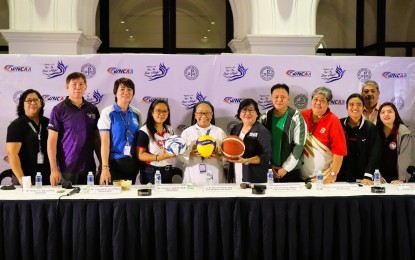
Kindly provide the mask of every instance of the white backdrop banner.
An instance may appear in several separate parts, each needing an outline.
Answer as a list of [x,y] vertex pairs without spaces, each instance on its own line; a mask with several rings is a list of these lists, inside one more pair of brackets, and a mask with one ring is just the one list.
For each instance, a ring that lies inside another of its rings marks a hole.
[[[183,129],[190,125],[191,110],[196,102],[203,100],[209,101],[214,105],[217,125],[227,131],[232,124],[236,122],[235,116],[240,101],[248,97],[256,100],[262,113],[271,108],[270,93],[271,86],[277,83],[286,83],[290,88],[290,105],[300,110],[310,107],[311,93],[316,87],[325,86],[331,89],[334,97],[329,107],[340,118],[347,115],[345,101],[351,93],[361,93],[362,82],[372,79],[378,82],[380,87],[380,102],[390,101],[396,104],[404,121],[414,133],[415,58],[367,57],[282,56],[236,55],[160,55],[109,54],[101,55],[57,56],[45,55],[0,55],[0,92],[2,99],[0,113],[1,129],[0,155],[6,156],[5,148],[7,125],[16,118],[16,108],[19,96],[25,89],[32,88],[38,90],[45,100],[45,116],[49,117],[52,108],[66,97],[65,80],[68,74],[75,71],[80,71],[86,75],[88,87],[84,98],[97,105],[100,111],[114,102],[113,82],[120,77],[128,77],[134,81],[137,90],[131,105],[141,110],[145,122],[149,105],[156,98],[165,98],[170,103],[172,126],[179,135]],[[0,171],[10,167],[3,160],[0,165]]]

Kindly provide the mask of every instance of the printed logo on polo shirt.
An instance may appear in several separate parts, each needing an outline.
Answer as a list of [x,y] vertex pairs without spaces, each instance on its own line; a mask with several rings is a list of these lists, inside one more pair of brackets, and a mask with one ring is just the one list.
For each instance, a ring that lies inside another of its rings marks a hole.
[[325,133],[326,129],[325,128],[321,128],[320,133],[323,134]]
[[346,103],[346,101],[344,100],[340,100],[334,99],[330,101],[330,104],[333,105],[345,105]]
[[294,97],[294,104],[296,108],[301,109],[305,109],[307,107],[308,103],[308,98],[307,96],[303,94],[300,94]]
[[382,73],[382,77],[383,77],[387,79],[406,79],[407,77],[407,73],[393,72],[384,72]]
[[357,73],[357,77],[359,81],[364,82],[365,82],[371,79],[372,74],[370,70],[367,68],[361,68]]
[[20,90],[16,91],[13,95],[13,99],[16,104],[19,104],[19,100],[21,95],[24,91],[23,90]]
[[143,102],[145,103],[149,103],[149,104],[156,100],[163,100],[167,102],[168,102],[168,98],[160,97],[144,96],[142,99]]
[[201,92],[197,92],[196,95],[192,94],[185,94],[184,97],[181,102],[182,106],[183,106],[188,110],[193,109],[194,105],[200,101],[205,101],[207,97],[208,96],[204,96]]
[[260,73],[260,77],[265,81],[269,81],[273,79],[275,74],[275,73],[274,69],[270,66],[265,66],[261,68]]
[[96,115],[93,113],[87,113],[87,116],[92,119],[96,119]]
[[241,98],[229,97],[225,97],[224,100],[224,102],[229,104],[233,104],[237,103],[236,104],[241,102],[246,98]]
[[98,104],[103,100],[104,94],[101,95],[98,90],[99,89],[97,89],[92,92],[94,93],[86,93],[84,98],[89,102],[93,104],[93,105],[97,105]]
[[135,70],[127,68],[121,68],[111,67],[107,69],[107,72],[113,75],[124,74],[133,74]]
[[235,66],[226,66],[223,75],[227,80],[228,81],[234,81],[243,78],[246,74],[248,70],[248,68],[245,68],[241,62],[237,67]]
[[303,71],[291,70],[287,70],[285,74],[290,77],[311,77],[312,74],[311,71]]
[[42,71],[43,74],[47,76],[47,79],[50,79],[58,77],[64,75],[68,67],[68,65],[65,65],[62,61],[58,61],[57,65],[53,64],[44,64],[44,68]]
[[262,110],[268,110],[274,107],[273,106],[273,105],[269,95],[259,95],[259,99],[257,101],[258,105],[261,111]]
[[335,69],[333,68],[324,68],[321,77],[321,79],[323,79],[325,83],[330,83],[341,79],[344,75],[346,71],[347,70],[343,70],[339,64]]
[[4,71],[9,72],[31,72],[31,66],[19,66],[11,65],[7,65],[4,67]]
[[184,76],[189,80],[193,80],[197,79],[199,75],[199,71],[197,67],[193,65],[190,65],[186,67],[184,71]]
[[399,110],[403,109],[405,104],[405,103],[404,99],[400,96],[396,96],[391,99],[391,103],[393,103],[396,107]]
[[166,76],[170,68],[165,66],[164,63],[160,63],[158,66],[154,65],[146,66],[146,70],[143,75],[147,77],[149,81],[152,81],[160,79]]
[[239,124],[239,121],[231,121],[227,124],[226,129],[228,134],[230,134],[232,129],[237,125]]
[[81,74],[82,72],[86,78],[89,79],[93,78],[96,74],[96,68],[93,64],[87,63],[82,66],[80,72],[81,70]]

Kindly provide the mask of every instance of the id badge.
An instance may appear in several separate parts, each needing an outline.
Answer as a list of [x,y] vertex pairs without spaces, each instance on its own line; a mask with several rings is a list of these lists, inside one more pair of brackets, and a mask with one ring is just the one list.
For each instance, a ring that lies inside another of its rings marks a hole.
[[40,151],[37,155],[37,163],[39,164],[43,164],[44,162],[44,154],[41,152]]
[[131,151],[131,146],[128,144],[126,144],[124,148],[124,155],[129,156],[132,154],[130,153]]
[[199,168],[200,174],[205,174],[207,170],[206,168],[206,164],[202,163],[200,165],[199,163]]

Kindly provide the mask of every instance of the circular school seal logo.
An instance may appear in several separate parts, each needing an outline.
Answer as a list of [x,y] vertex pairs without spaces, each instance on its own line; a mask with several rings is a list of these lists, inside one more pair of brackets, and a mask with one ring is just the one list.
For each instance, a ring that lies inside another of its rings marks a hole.
[[400,96],[396,96],[398,97],[393,97],[391,100],[391,102],[395,105],[398,110],[400,110],[404,107],[405,103],[403,98]]
[[193,65],[190,65],[186,67],[184,71],[184,76],[189,80],[193,80],[197,79],[199,75],[199,71],[197,67]]
[[273,79],[275,74],[274,69],[272,67],[268,66],[264,66],[260,71],[260,77],[265,81],[269,81]]
[[24,91],[23,90],[20,90],[16,91],[13,95],[13,99],[14,101],[18,106],[20,97]]
[[389,145],[389,147],[391,150],[395,150],[397,145],[395,142],[391,142]]
[[94,77],[96,73],[96,68],[93,64],[87,63],[88,64],[84,64],[81,68],[81,73],[83,73],[86,78],[89,79]]
[[228,123],[226,129],[228,134],[230,134],[231,130],[238,124],[241,122],[236,121],[232,121]]
[[362,68],[358,71],[357,76],[358,80],[362,82],[365,82],[371,79],[372,74],[370,70],[366,68]]
[[300,95],[295,96],[294,100],[294,104],[296,108],[301,109],[305,109],[307,107],[308,103],[308,98],[307,96],[303,94],[298,94]]

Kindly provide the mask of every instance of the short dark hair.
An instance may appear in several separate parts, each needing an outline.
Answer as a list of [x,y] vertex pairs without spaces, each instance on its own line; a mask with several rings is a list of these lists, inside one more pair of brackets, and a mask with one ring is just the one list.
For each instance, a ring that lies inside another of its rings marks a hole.
[[19,117],[23,115],[25,115],[24,106],[24,102],[29,94],[34,93],[37,95],[40,100],[41,104],[41,108],[39,112],[39,116],[43,116],[44,112],[44,105],[45,107],[44,101],[41,95],[37,90],[32,89],[28,89],[22,93],[19,99],[19,102],[17,106],[17,114]]
[[403,120],[402,120],[396,107],[393,103],[389,102],[384,102],[379,108],[378,112],[376,125],[380,131],[384,131],[383,130],[384,125],[380,118],[381,112],[381,111],[385,106],[389,106],[393,109],[395,114],[395,118],[394,123],[393,123],[395,127],[399,127],[400,124],[404,124]]
[[132,89],[133,91],[133,97],[135,94],[135,87],[134,83],[131,79],[123,77],[118,79],[114,82],[113,94],[115,95],[115,102],[117,102],[117,100],[116,93],[120,85],[122,84],[128,88]]
[[164,128],[167,129],[167,125],[170,125],[170,109],[167,101],[163,99],[155,99],[150,105],[149,109],[148,110],[147,116],[145,124],[146,125],[148,130],[149,130],[149,137],[153,140],[155,140],[155,135],[157,132],[156,128],[155,127],[155,122],[152,114],[153,114],[155,107],[159,104],[166,104],[168,111],[168,115],[166,119],[163,123]]
[[87,83],[87,81],[85,75],[80,72],[74,72],[70,74],[69,74],[66,79],[66,84],[69,84],[71,80],[81,78],[83,79],[85,84]]
[[253,105],[255,110],[257,114],[257,121],[260,115],[260,114],[257,102],[254,100],[250,98],[245,98],[247,99],[242,100],[240,104],[236,115],[234,116],[238,119],[241,120],[240,115],[241,111],[245,108],[251,105]]
[[346,104],[346,109],[348,105],[350,99],[355,98],[359,98],[362,102],[364,105],[364,98],[361,94],[357,93],[354,93],[350,95],[347,99]]
[[272,93],[275,89],[285,89],[289,95],[289,89],[288,85],[284,84],[281,84],[280,83],[273,85],[271,88],[271,95]]
[[208,101],[201,101],[197,103],[193,108],[191,123],[191,125],[192,125],[196,124],[197,120],[196,122],[195,114],[198,106],[202,104],[206,104],[209,105],[212,111],[212,117],[210,123],[214,125],[215,125],[215,114],[213,105]]

